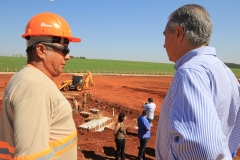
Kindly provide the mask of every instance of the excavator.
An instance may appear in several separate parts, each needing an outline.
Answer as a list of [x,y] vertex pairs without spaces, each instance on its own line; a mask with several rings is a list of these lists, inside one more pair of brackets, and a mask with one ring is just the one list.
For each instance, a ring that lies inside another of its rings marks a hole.
[[72,75],[72,79],[71,80],[67,80],[61,83],[61,85],[58,85],[58,89],[62,91],[66,91],[73,90],[80,91],[84,89],[88,88],[89,84],[92,86],[94,86],[95,85],[92,78],[92,74],[89,70],[88,73],[86,77],[84,79],[84,75],[82,74],[76,74]]

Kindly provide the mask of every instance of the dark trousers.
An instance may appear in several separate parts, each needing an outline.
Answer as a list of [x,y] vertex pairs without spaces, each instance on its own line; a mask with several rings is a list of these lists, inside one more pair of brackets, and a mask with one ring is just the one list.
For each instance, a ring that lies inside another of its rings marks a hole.
[[125,139],[115,139],[116,145],[116,149],[117,147],[115,154],[115,160],[118,160],[119,158],[119,153],[121,153],[121,160],[125,160],[125,155],[124,151],[125,145]]
[[140,145],[138,154],[138,158],[141,159],[145,158],[145,151],[147,142],[149,138],[142,138],[144,139],[140,139]]

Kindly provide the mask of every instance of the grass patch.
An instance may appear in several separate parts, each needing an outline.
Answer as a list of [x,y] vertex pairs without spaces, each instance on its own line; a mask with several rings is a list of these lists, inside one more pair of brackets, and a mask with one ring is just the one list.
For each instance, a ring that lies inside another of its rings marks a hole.
[[[137,74],[168,74],[173,74],[175,71],[172,64],[159,63],[147,62],[126,61],[114,60],[105,60],[91,59],[87,59],[71,58],[71,59],[67,61],[67,64],[64,69],[64,72],[81,73],[86,73],[88,69],[89,70],[93,73],[108,73]],[[0,57],[0,72],[14,72],[18,71],[24,66],[25,66],[27,59],[26,57]]]
[[[173,75],[175,72],[174,68],[174,64],[163,63],[149,62],[126,61],[118,60],[109,60],[89,59],[71,58],[67,63],[67,64],[64,69],[64,72],[75,73],[87,73],[87,70],[89,70],[93,73],[106,73],[127,74],[154,74]],[[22,67],[26,65],[27,58],[25,57],[10,57],[0,56],[0,72],[14,72],[19,71]],[[240,79],[240,69],[235,68],[231,68],[231,69],[238,79],[239,77]]]

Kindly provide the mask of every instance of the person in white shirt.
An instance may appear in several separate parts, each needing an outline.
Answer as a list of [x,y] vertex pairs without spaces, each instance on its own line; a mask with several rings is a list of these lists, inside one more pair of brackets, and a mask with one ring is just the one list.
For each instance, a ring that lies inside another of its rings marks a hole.
[[142,105],[144,109],[146,109],[148,112],[147,118],[150,124],[154,118],[154,112],[156,108],[156,104],[153,102],[153,98],[149,97],[151,98],[148,98],[148,103],[144,102],[143,101],[143,105]]

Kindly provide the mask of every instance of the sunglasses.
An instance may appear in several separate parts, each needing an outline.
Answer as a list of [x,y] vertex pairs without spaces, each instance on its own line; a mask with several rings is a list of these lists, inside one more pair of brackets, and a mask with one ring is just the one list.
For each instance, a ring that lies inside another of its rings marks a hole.
[[[52,39],[52,43],[61,43],[62,39],[61,37],[53,36]],[[63,38],[63,43],[65,44],[69,44],[69,40],[67,38]]]
[[70,51],[68,47],[66,46],[58,46],[53,44],[45,43],[40,43],[46,46],[50,47],[61,52],[66,56],[68,54],[69,54]]

